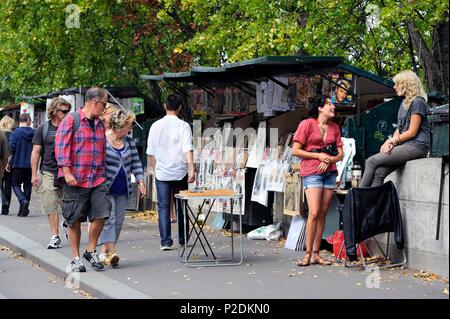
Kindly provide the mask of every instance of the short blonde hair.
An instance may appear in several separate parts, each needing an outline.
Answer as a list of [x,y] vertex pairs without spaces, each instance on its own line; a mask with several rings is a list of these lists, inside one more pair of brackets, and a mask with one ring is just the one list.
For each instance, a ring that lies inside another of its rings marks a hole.
[[5,115],[0,121],[0,130],[2,131],[6,131],[11,132],[16,126],[16,122],[14,119],[7,115]]
[[68,106],[70,110],[71,106],[71,104],[66,100],[64,98],[58,97],[54,97],[56,98],[53,98],[49,106],[47,111],[47,115],[48,119],[53,119],[56,115],[57,112],[61,106]]
[[135,117],[134,113],[128,110],[124,109],[118,109],[118,110],[111,114],[109,125],[110,129],[115,130],[120,130],[133,123],[135,119]]
[[108,102],[105,107],[105,109],[103,113],[104,115],[108,115],[113,113],[121,109],[121,107],[119,105],[111,103]]
[[424,90],[422,83],[416,73],[410,70],[404,70],[399,73],[393,77],[393,80],[398,89],[399,94],[405,97],[403,103],[407,107],[409,107],[412,101],[415,97],[422,96],[427,102],[427,95]]

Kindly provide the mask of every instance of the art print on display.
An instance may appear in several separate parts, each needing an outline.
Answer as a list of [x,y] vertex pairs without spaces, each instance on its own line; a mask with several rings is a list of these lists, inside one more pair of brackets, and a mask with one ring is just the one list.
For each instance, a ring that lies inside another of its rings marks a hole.
[[298,173],[287,174],[285,178],[284,195],[284,215],[296,216],[302,214],[303,197],[302,199],[303,193],[302,186],[301,177]]

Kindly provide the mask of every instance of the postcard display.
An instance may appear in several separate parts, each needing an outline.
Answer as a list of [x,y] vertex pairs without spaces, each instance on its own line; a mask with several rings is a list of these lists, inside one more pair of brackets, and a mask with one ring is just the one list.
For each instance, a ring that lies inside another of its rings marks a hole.
[[[266,144],[267,136],[266,121],[260,121],[255,141],[246,148],[236,148],[233,142],[231,123],[225,123],[224,128],[218,128],[214,136],[201,139],[201,143],[195,143],[196,172],[197,172],[195,187],[199,189],[233,189],[239,194],[243,194],[242,207],[237,201],[233,210],[234,215],[243,212],[245,205],[245,177],[246,167],[257,168],[250,199],[267,207],[268,191],[284,193],[284,214],[295,216],[303,214],[303,207],[304,201],[302,189],[302,180],[299,174],[299,168],[300,158],[292,157],[291,148],[293,131],[284,145],[273,149],[268,148]],[[256,103],[257,112],[269,117],[285,112],[303,108],[310,109],[310,100],[325,94],[333,94],[338,79],[345,79],[352,83],[351,74],[334,72],[324,75],[286,77],[275,77],[277,82],[269,81],[256,84],[256,102],[247,94],[239,89],[227,87],[215,88],[214,95],[208,93],[201,89],[192,89],[190,96],[190,103],[194,112],[221,113],[249,113],[249,105]],[[212,208],[213,212],[230,213],[229,202],[217,200]],[[348,100],[353,97],[349,93]]]
[[[194,152],[197,154],[196,159],[196,177],[195,188],[204,190],[225,189],[232,189],[238,194],[243,194],[242,204],[234,201],[233,214],[243,213],[243,207],[245,207],[245,167],[247,160],[248,148],[243,148],[238,150],[234,147],[225,145],[227,144],[223,142],[229,140],[231,132],[231,123],[226,123],[223,129],[217,129],[216,133],[211,138],[202,139],[202,143],[196,143]],[[212,211],[222,213],[231,213],[228,200],[221,200],[219,199],[215,201]]]

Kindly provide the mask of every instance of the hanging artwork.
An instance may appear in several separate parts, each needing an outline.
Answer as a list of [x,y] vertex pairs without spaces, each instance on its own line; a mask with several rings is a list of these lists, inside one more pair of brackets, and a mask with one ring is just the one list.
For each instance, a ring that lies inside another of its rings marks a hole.
[[257,134],[256,140],[253,145],[249,145],[251,148],[250,154],[247,163],[247,167],[258,168],[259,164],[262,162],[266,145],[266,122],[260,122],[258,129]]
[[284,198],[284,214],[286,215],[295,216],[303,214],[303,197],[302,180],[301,176],[297,173],[289,174],[285,175]]

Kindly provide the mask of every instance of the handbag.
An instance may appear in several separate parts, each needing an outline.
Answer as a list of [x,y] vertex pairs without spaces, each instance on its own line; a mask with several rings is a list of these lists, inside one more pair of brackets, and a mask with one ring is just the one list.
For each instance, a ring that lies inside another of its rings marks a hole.
[[53,173],[54,180],[53,185],[54,187],[63,188],[61,187],[65,184],[65,180],[64,177],[58,178],[58,173],[54,174]]

